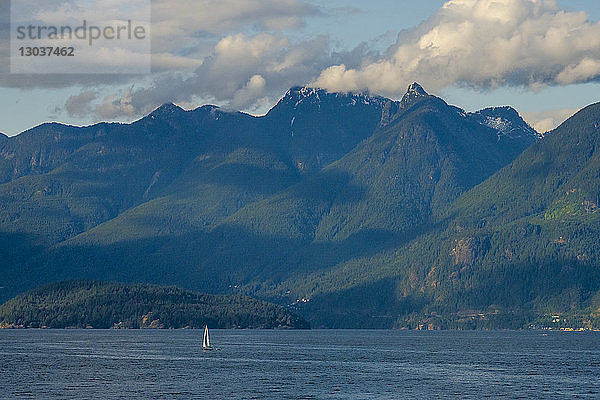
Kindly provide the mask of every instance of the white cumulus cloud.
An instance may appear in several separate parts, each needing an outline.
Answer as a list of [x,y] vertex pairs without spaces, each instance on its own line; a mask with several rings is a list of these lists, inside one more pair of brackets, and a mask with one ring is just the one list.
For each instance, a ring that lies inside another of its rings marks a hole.
[[391,95],[402,93],[409,82],[418,81],[435,90],[456,84],[479,88],[491,88],[508,85],[528,87],[535,90],[549,85],[564,85],[597,80],[600,76],[600,22],[590,22],[584,12],[567,12],[560,10],[555,0],[450,0],[435,14],[412,31],[402,32],[384,57],[356,68],[350,68],[343,64],[335,65],[326,69],[313,81],[314,85],[334,90],[346,91],[367,89],[376,92]]
[[240,109],[245,109],[249,107],[259,99],[265,96],[266,82],[264,78],[260,75],[253,75],[244,87],[234,93],[233,98],[231,104],[233,108]]

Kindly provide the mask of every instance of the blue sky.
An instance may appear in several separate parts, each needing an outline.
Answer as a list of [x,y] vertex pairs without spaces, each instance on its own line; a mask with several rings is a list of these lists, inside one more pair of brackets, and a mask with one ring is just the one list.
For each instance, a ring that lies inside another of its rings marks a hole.
[[[105,120],[132,121],[144,115],[160,104],[171,101],[189,109],[208,103],[259,114],[271,107],[288,88],[294,85],[316,85],[332,90],[365,90],[395,98],[400,98],[411,81],[420,81],[428,91],[468,110],[497,105],[512,105],[533,125],[541,131],[552,128],[583,106],[599,101],[600,53],[600,2],[593,0],[464,0],[381,1],[371,2],[346,0],[153,0],[152,27],[153,73],[149,75],[123,75],[105,76],[93,74],[73,76],[43,74],[31,75],[0,74],[0,132],[12,135],[43,122],[56,121],[74,124],[88,124]],[[34,3],[37,7],[51,9],[61,4],[78,4],[84,0],[47,0]],[[116,5],[115,0],[90,0],[103,10]],[[119,62],[130,62],[126,55]],[[131,1],[143,5],[145,0]]]

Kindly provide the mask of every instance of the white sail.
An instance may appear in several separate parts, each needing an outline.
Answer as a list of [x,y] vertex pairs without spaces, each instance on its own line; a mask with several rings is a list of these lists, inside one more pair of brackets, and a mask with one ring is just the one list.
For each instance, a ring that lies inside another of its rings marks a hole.
[[208,328],[206,325],[205,327],[203,339],[203,348],[205,349],[210,348],[210,344]]

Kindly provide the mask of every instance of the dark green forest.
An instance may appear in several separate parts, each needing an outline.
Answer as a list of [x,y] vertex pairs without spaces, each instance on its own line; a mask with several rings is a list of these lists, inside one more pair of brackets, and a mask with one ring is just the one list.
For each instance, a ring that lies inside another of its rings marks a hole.
[[130,285],[92,281],[65,281],[50,284],[17,296],[0,306],[0,326],[7,327],[46,328],[94,328],[98,329],[119,328],[154,328],[167,329],[190,328],[202,328],[206,325],[212,328],[308,328],[308,324],[301,318],[289,312],[282,307],[239,295],[211,295],[188,291],[175,287],[158,286],[145,284]]

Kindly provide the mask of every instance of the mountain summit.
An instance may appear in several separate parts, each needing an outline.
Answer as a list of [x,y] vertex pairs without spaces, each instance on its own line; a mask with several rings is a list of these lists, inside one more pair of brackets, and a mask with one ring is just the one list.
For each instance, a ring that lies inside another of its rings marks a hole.
[[418,82],[413,82],[408,88],[406,94],[406,95],[417,96],[427,96],[429,95]]
[[408,88],[401,101],[403,103],[412,103],[416,100],[422,98],[430,96],[423,88],[421,85],[414,81]]
[[362,92],[357,93],[349,92],[345,93],[337,92],[330,92],[324,89],[311,87],[296,86],[291,88],[278,103],[273,109],[277,109],[280,106],[285,105],[289,107],[297,108],[306,107],[306,104],[311,104],[320,107],[324,104],[329,103],[335,103],[338,105],[349,107],[359,105],[372,105],[380,107],[391,101],[386,98]]
[[396,102],[380,96],[372,96],[366,93],[345,93],[329,92],[324,89],[305,87],[292,87],[280,100],[260,121],[264,128],[275,134],[274,140],[279,143],[280,149],[290,155],[292,161],[302,173],[316,172],[332,162],[342,157],[363,140],[367,138],[379,127],[386,122],[389,115],[397,110]]
[[515,139],[527,137],[536,139],[540,139],[543,136],[528,124],[523,119],[515,109],[508,106],[502,107],[492,107],[477,111],[469,114],[481,123],[489,127],[498,131],[498,136],[499,140],[503,138],[510,138]]
[[146,118],[154,119],[155,118],[168,118],[177,117],[180,113],[184,113],[186,111],[173,103],[165,103],[160,106],[150,113]]

